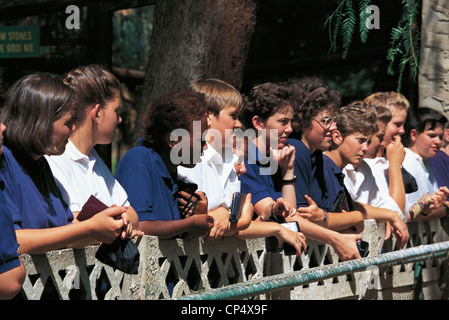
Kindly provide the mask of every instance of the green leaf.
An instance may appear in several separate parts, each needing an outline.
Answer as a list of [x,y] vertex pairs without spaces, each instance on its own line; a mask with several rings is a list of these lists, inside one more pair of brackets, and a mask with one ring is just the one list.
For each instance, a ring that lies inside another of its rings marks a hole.
[[347,56],[352,39],[352,38],[357,21],[356,14],[353,8],[352,4],[352,0],[347,0],[345,8],[346,10],[345,14],[345,18],[342,24],[342,31],[343,45],[342,43],[343,51],[343,56],[342,54],[343,60]]
[[363,44],[364,42],[365,44],[368,38],[368,31],[369,31],[366,25],[366,22],[369,16],[369,12],[367,12],[367,8],[370,4],[370,0],[360,0],[359,7],[359,14],[360,18],[359,25],[360,38]]

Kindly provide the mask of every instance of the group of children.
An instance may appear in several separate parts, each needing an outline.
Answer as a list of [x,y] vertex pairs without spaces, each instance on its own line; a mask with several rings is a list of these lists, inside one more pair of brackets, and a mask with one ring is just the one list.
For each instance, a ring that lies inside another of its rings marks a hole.
[[[110,243],[119,237],[126,239],[149,234],[165,239],[192,234],[207,239],[235,236],[243,239],[276,237],[281,247],[288,242],[300,256],[307,249],[306,238],[331,245],[341,260],[360,259],[358,247],[365,219],[373,219],[386,224],[387,236],[395,235],[401,248],[408,242],[407,222],[440,218],[448,215],[449,130],[446,118],[437,111],[423,107],[412,113],[404,96],[391,92],[379,93],[342,107],[339,93],[326,85],[321,79],[313,77],[254,86],[247,95],[242,95],[232,86],[218,79],[199,79],[184,90],[162,95],[150,103],[144,113],[138,145],[130,149],[119,162],[114,177],[95,150],[96,145],[111,143],[120,118],[120,82],[109,71],[97,64],[73,69],[62,78],[47,74],[34,74],[21,78],[5,93],[0,115],[3,146],[0,164],[0,223],[2,230],[0,245],[0,298],[12,298],[19,291],[26,272],[20,259],[20,253],[37,254],[62,248],[81,248],[91,244]],[[99,200],[108,208],[85,219],[86,206],[93,198]],[[229,219],[235,195],[242,195],[237,220]],[[297,230],[289,228],[281,222],[296,222]]]

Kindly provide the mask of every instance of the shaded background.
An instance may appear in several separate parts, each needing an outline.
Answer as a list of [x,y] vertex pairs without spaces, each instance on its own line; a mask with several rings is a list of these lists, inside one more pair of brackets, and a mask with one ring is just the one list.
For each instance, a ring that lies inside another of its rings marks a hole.
[[[92,63],[107,64],[122,82],[122,114],[123,122],[113,144],[102,151],[102,156],[113,171],[117,162],[132,143],[136,110],[143,88],[147,61],[151,46],[150,38],[153,27],[154,6],[153,1],[137,0],[133,1],[117,0],[90,4],[86,1],[76,1],[80,11],[80,30],[67,29],[65,23],[69,15],[65,11],[70,1],[47,1],[43,4],[25,0],[19,1],[0,1],[0,25],[40,25],[40,38],[41,56],[37,58],[14,58],[0,59],[0,83],[7,87],[22,76],[34,72],[64,73],[77,66]],[[344,103],[363,98],[375,91],[395,91],[397,84],[397,76],[388,76],[386,56],[389,45],[391,28],[398,24],[401,7],[401,1],[372,1],[380,8],[380,29],[370,30],[367,43],[361,43],[357,32],[354,33],[351,48],[347,57],[343,60],[340,45],[335,52],[330,52],[330,42],[328,29],[325,25],[326,20],[339,4],[339,0],[312,1],[306,0],[257,0],[255,29],[252,35],[240,90],[244,93],[255,84],[270,81],[283,81],[293,77],[320,76],[332,87],[342,93]],[[405,73],[401,91],[414,103],[417,84]],[[113,10],[112,18],[103,12]]]

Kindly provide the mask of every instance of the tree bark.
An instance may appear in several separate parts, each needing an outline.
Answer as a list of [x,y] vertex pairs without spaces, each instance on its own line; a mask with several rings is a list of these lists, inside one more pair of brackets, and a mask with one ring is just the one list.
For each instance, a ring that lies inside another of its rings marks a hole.
[[[239,89],[242,83],[243,73],[251,36],[254,30],[255,18],[256,0],[159,0],[156,4],[153,29],[150,43],[151,43],[143,91],[138,110],[139,115],[144,112],[148,104],[158,96],[176,90],[185,90],[193,80],[201,77],[210,78],[217,78],[227,82]],[[142,124],[136,123],[136,138]]]
[[419,107],[430,107],[442,112],[449,118],[449,2],[446,0],[423,0],[422,7],[421,47],[420,57],[419,88]]

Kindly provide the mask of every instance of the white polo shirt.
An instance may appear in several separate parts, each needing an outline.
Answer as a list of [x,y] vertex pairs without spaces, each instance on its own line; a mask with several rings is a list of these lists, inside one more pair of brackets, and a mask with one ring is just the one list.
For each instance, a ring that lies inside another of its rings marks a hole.
[[72,212],[79,212],[92,194],[109,207],[115,204],[118,206],[129,206],[128,198],[125,190],[113,176],[109,169],[93,148],[88,156],[81,153],[69,139],[64,154],[57,156],[45,156],[48,162],[58,185],[61,190],[64,199],[69,206]]
[[240,192],[240,183],[234,166],[238,158],[232,151],[232,148],[226,150],[223,158],[211,145],[207,144],[207,149],[204,150],[201,160],[194,168],[186,168],[178,165],[178,178],[181,179],[185,177],[198,185],[198,191],[204,192],[208,199],[208,211],[215,209],[221,206],[228,209],[231,205],[233,192]]
[[406,194],[406,213],[414,203],[418,200],[420,196],[427,192],[431,195],[438,190],[438,185],[433,175],[429,162],[424,164],[422,157],[408,148],[404,148],[406,153],[403,163],[403,167],[415,178],[418,188],[417,192]]
[[362,159],[370,168],[373,176],[380,191],[384,195],[389,193],[389,162],[383,157],[377,157],[373,159]]
[[345,174],[344,182],[347,189],[353,200],[362,203],[377,207],[388,209],[399,213],[404,221],[405,218],[401,210],[393,198],[387,193],[383,193],[378,186],[376,180],[370,167],[364,159],[359,164],[356,169],[350,164],[343,169],[343,173]]

